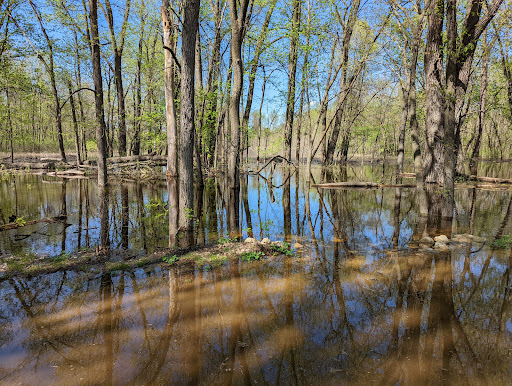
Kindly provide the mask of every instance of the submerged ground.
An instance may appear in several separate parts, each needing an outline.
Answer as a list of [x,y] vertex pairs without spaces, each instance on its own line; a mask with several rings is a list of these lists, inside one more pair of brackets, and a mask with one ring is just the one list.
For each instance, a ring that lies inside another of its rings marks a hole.
[[[282,254],[247,263],[243,258],[223,259],[220,247],[218,268],[199,261],[192,267],[166,263],[72,269],[30,276],[4,274],[0,287],[0,383],[47,384],[149,383],[254,384],[328,384],[401,383],[506,384],[512,376],[512,323],[510,270],[512,263],[509,238],[511,234],[512,190],[484,190],[469,186],[456,189],[456,216],[450,230],[430,229],[418,212],[416,189],[403,188],[323,190],[312,187],[313,183],[342,179],[391,183],[394,167],[361,165],[336,170],[328,177],[315,170],[309,185],[304,172],[275,171],[270,181],[269,174],[244,176],[239,209],[241,235],[299,243],[292,256]],[[26,221],[64,215],[67,221],[37,224],[0,232],[0,251],[5,270],[11,255],[22,256],[26,261],[47,256],[62,262],[80,253],[95,253],[102,236],[108,235],[111,250],[126,256],[149,256],[153,252],[165,254],[168,242],[167,193],[166,183],[146,185],[120,181],[109,191],[107,233],[102,227],[99,195],[94,181],[86,179],[61,180],[54,177],[20,174],[3,176],[0,182],[0,224],[13,215]],[[197,244],[204,245],[227,241],[228,230],[222,180],[210,179],[196,198]],[[433,249],[418,243],[423,236],[442,233],[475,235],[486,239],[483,245],[467,237],[448,244],[448,249]],[[510,178],[510,166],[490,163],[485,175]]]

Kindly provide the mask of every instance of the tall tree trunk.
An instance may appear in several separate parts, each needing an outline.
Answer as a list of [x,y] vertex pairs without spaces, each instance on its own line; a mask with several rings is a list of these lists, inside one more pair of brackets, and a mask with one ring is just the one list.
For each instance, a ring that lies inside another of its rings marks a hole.
[[180,117],[181,115],[180,140],[179,179],[179,223],[181,235],[180,244],[184,247],[190,247],[193,243],[194,215],[193,211],[194,203],[193,164],[194,140],[194,115],[195,111],[194,104],[194,81],[195,59],[195,45],[198,26],[199,10],[200,0],[186,0],[184,7],[182,38],[181,94]]
[[[343,33],[343,40],[341,50],[342,70],[340,89],[340,94],[332,133],[328,141],[327,146],[323,154],[323,165],[332,164],[335,149],[337,144],[340,131],[343,119],[343,114],[348,96],[353,80],[348,81],[348,65],[350,45],[356,21],[357,21],[360,4],[360,0],[356,0],[352,3],[348,19],[344,24]],[[346,161],[346,156],[348,149],[349,134],[347,130],[343,133],[342,142],[342,151],[344,161]]]
[[239,9],[238,9],[236,0],[229,0],[231,24],[231,48],[232,70],[232,83],[229,108],[230,137],[227,141],[228,145],[228,185],[232,188],[239,189],[240,184],[239,177],[240,147],[240,118],[239,113],[241,96],[243,84],[243,70],[242,51],[243,29],[246,22],[247,11],[250,0],[241,0]]
[[418,124],[417,113],[416,88],[416,83],[417,63],[419,52],[421,37],[423,30],[423,16],[421,22],[421,27],[416,30],[419,33],[414,36],[412,51],[412,60],[410,66],[410,72],[409,109],[409,122],[411,130],[412,146],[416,177],[418,182],[423,182],[422,169],[422,164],[420,144],[419,123]]
[[478,160],[480,153],[481,140],[483,131],[485,114],[488,83],[488,71],[490,55],[490,48],[487,44],[487,33],[484,31],[484,51],[482,59],[481,72],[480,97],[479,110],[475,130],[476,132],[474,136],[474,146],[470,158],[470,174],[477,175],[478,165]]
[[175,28],[172,17],[170,13],[170,4],[169,0],[163,0],[161,10],[163,25],[164,61],[164,76],[165,92],[166,114],[167,151],[168,155],[167,160],[167,167],[166,176],[176,178],[178,175],[178,159],[177,155],[178,151],[177,144],[177,118],[175,102],[175,86],[174,82],[175,76],[175,65],[171,52],[175,52],[176,44],[174,36],[175,32]]
[[79,130],[77,118],[76,113],[76,109],[73,96],[71,80],[68,79],[69,100],[71,108],[73,125],[75,137],[75,146],[77,154],[77,164],[78,166],[82,164],[81,152],[79,136]]
[[5,89],[6,96],[7,112],[7,116],[9,128],[9,135],[10,151],[10,155],[11,163],[14,163],[14,157],[13,136],[13,128],[11,116],[11,108],[10,103],[9,90],[7,86]]
[[91,46],[93,75],[95,90],[95,103],[96,125],[96,136],[98,156],[98,185],[101,187],[107,185],[106,145],[106,129],[104,117],[103,88],[101,70],[101,63],[98,28],[97,5],[97,0],[89,0],[90,11],[89,15],[90,21]]
[[288,80],[287,103],[284,137],[285,149],[285,157],[289,160],[291,160],[291,144],[292,140],[295,103],[296,73],[297,69],[298,47],[300,28],[301,10],[302,0],[293,0],[293,11],[290,35],[290,40],[288,62]]
[[[265,19],[261,28],[258,39],[256,44],[254,56],[250,64],[249,84],[244,112],[242,120],[242,126],[246,132],[248,129],[248,124],[253,100],[255,83],[257,70],[260,64],[259,58],[264,50],[264,46],[268,33],[269,26],[273,12],[277,3],[277,0],[273,0],[266,14]],[[303,0],[296,0],[301,1]]]
[[425,154],[423,161],[424,182],[444,184],[444,151],[443,147],[444,135],[444,106],[443,81],[442,76],[444,73],[443,65],[442,42],[442,35],[444,15],[444,0],[439,0],[430,2],[427,12],[428,31],[427,36],[425,54],[425,75],[426,105],[426,120],[425,129],[426,133]]
[[114,26],[114,19],[110,2],[110,0],[104,0],[105,6],[104,12],[108,23],[110,34],[110,41],[114,55],[114,74],[116,86],[117,97],[118,119],[119,121],[118,142],[119,156],[126,156],[126,120],[125,99],[122,76],[122,57],[129,13],[130,9],[131,1],[127,0],[122,26],[119,35],[119,39],[117,41]]
[[[140,140],[141,132],[141,116],[142,94],[141,78],[142,76],[142,60],[145,26],[145,14],[144,16],[145,1],[142,0],[140,15],[139,40],[138,45],[136,74],[135,79],[135,89],[136,97],[134,113],[135,121],[133,138],[131,150],[133,155],[140,155],[141,139]],[[164,45],[165,43],[165,36],[166,32],[164,30]]]

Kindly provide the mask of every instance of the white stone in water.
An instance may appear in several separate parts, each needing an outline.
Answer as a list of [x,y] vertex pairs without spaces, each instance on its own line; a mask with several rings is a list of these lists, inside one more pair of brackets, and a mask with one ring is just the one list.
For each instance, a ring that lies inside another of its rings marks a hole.
[[269,238],[264,238],[261,242],[262,244],[269,245],[271,244],[271,242]]
[[430,237],[426,236],[419,240],[420,245],[421,244],[425,244],[429,245],[429,246],[434,244],[434,240]]
[[448,243],[449,241],[448,237],[445,235],[441,235],[434,237],[434,241],[442,243]]
[[257,240],[251,237],[247,237],[249,238],[246,238],[244,242],[247,243],[256,243],[257,241]]
[[433,247],[441,252],[446,252],[450,251],[450,247],[445,243],[443,242],[437,241]]

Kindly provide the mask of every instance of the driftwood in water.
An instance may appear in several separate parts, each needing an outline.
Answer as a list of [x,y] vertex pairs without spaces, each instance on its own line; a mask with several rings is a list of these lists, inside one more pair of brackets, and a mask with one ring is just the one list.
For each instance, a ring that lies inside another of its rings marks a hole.
[[61,222],[67,218],[67,216],[61,215],[62,216],[58,216],[49,218],[45,218],[38,220],[27,221],[23,223],[21,222],[18,223],[14,222],[2,225],[0,225],[0,231],[3,231],[15,229],[26,226],[33,225],[39,223],[52,223]]
[[417,186],[416,185],[408,184],[382,184],[371,182],[352,181],[348,182],[324,183],[311,185],[314,187],[330,189],[345,188],[353,188],[370,189],[374,189],[388,187],[414,188]]

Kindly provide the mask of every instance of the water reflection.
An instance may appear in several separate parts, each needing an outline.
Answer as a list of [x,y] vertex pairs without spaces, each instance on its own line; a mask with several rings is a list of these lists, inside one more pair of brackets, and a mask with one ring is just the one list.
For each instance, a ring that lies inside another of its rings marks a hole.
[[[507,383],[512,374],[512,293],[510,279],[512,256],[509,250],[493,250],[488,247],[496,240],[512,232],[512,194],[504,190],[457,189],[454,221],[445,223],[436,211],[421,210],[433,201],[422,189],[329,190],[312,187],[316,182],[339,179],[392,182],[384,167],[354,168],[349,166],[329,172],[283,169],[242,176],[239,193],[220,180],[208,179],[195,198],[196,230],[194,242],[202,246],[224,235],[267,237],[306,245],[292,257],[279,257],[252,264],[235,261],[213,272],[199,267],[192,273],[155,266],[131,271],[102,272],[86,275],[69,271],[29,278],[14,278],[0,282],[0,383],[66,383],[205,384],[308,384],[373,383],[398,384]],[[177,234],[177,195],[174,181],[148,186],[135,183],[112,184],[111,189],[98,189],[94,182],[83,180],[64,181],[27,175],[0,181],[2,217],[15,213],[28,219],[65,215],[66,223],[40,224],[0,233],[0,253],[34,250],[55,254],[83,247],[150,249],[168,245]],[[487,238],[484,248],[468,241],[441,253],[417,248],[422,236],[469,233]]]
[[170,271],[155,267],[145,270],[106,272],[86,278],[72,272],[60,272],[31,279],[13,278],[0,284],[2,326],[0,331],[1,383],[32,382],[74,383],[79,378],[83,383],[270,384],[408,383],[413,384],[468,383],[506,383],[510,379],[511,355],[510,268],[510,256],[491,256],[488,270],[479,272],[486,255],[476,255],[470,263],[470,270],[478,276],[474,282],[464,272],[464,255],[408,253],[359,256],[345,256],[340,245],[332,257],[280,259],[260,264],[235,263],[216,271],[198,271],[191,276],[174,269]]

